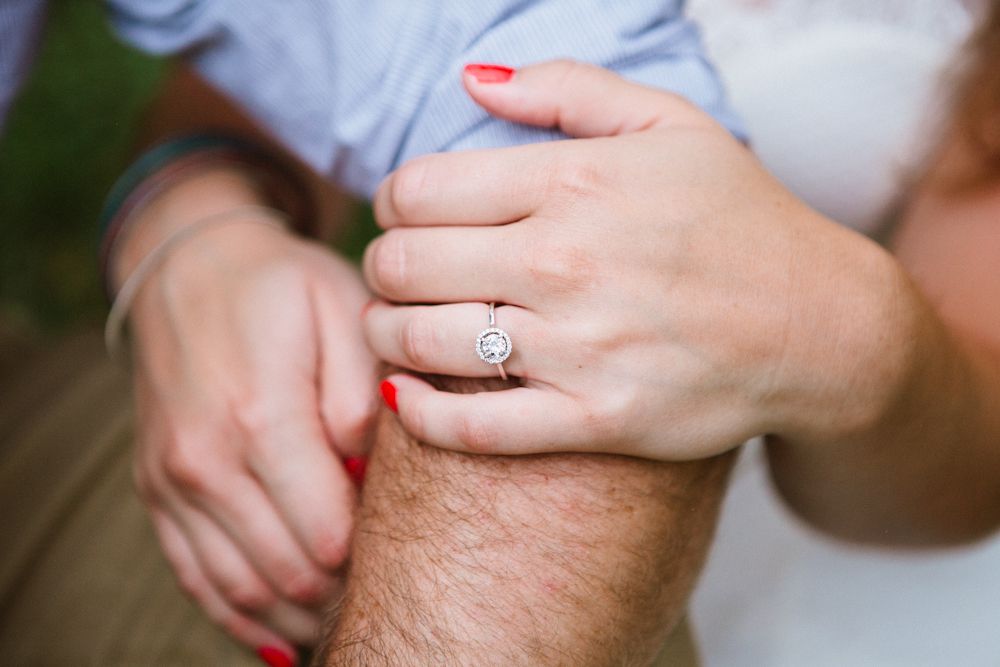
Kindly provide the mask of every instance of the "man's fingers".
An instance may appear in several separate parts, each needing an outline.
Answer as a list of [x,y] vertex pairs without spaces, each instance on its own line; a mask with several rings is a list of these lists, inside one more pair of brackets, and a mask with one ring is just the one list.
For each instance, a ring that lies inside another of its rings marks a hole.
[[492,150],[461,151],[422,156],[408,162],[388,176],[379,186],[373,200],[374,216],[381,227],[444,225],[493,225],[513,222],[529,216],[543,204],[546,193],[545,185],[559,166],[557,144],[537,144]]
[[205,575],[192,549],[180,529],[166,513],[154,509],[151,513],[154,528],[166,556],[174,571],[181,589],[199,605],[213,622],[224,629],[237,640],[251,648],[259,650],[264,647],[279,651],[290,657],[297,655],[294,647],[282,637],[248,615],[238,611],[229,604]]
[[577,451],[578,442],[589,442],[594,437],[582,438],[581,428],[586,428],[587,421],[573,398],[554,390],[522,387],[492,392],[460,394],[437,390],[427,383],[410,375],[396,374],[386,379],[395,389],[395,404],[402,425],[409,434],[422,442],[438,447],[478,454],[513,455],[549,452]]
[[493,115],[515,122],[544,127],[558,128],[570,136],[583,138],[612,136],[667,125],[713,125],[711,118],[679,96],[630,82],[604,68],[568,60],[561,60],[527,66],[516,71],[508,81],[500,83],[488,81],[489,77],[477,78],[476,73],[483,70],[467,67],[462,80],[473,99]]

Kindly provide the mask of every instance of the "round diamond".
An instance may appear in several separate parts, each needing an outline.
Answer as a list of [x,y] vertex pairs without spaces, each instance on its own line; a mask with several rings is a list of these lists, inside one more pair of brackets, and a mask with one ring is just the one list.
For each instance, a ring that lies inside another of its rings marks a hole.
[[479,357],[485,362],[491,364],[498,364],[503,362],[510,356],[512,349],[512,344],[510,338],[507,333],[498,328],[489,328],[480,333],[476,341],[476,350]]

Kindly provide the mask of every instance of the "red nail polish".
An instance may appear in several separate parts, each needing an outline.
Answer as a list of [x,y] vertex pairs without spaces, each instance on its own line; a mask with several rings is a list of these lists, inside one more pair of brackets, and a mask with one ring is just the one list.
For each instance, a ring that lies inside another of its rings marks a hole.
[[503,65],[474,63],[466,65],[464,69],[466,73],[472,76],[480,83],[505,83],[511,80],[515,71],[514,69]]
[[362,456],[358,457],[351,457],[345,458],[343,462],[347,473],[352,480],[359,486],[363,485],[367,464],[367,457]]
[[380,386],[381,395],[385,403],[393,412],[398,413],[398,410],[396,396],[397,390],[395,386],[387,380],[383,380]]
[[294,667],[295,662],[292,658],[279,649],[269,646],[265,646],[258,649],[257,653],[261,660],[271,667]]

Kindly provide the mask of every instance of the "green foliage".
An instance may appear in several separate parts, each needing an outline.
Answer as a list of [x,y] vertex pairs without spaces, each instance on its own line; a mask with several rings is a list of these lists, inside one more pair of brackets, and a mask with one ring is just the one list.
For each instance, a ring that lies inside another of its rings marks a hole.
[[5,137],[0,138],[0,320],[12,326],[52,332],[101,317],[105,308],[96,269],[96,221],[103,197],[129,158],[136,121],[165,72],[164,62],[139,54],[116,41],[106,24],[100,3],[77,1],[52,3],[44,44],[32,75],[10,117]]

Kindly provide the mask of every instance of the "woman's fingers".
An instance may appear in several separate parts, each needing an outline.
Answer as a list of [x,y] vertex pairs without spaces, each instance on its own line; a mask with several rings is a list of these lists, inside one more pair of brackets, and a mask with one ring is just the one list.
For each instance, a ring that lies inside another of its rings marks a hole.
[[548,182],[558,169],[559,157],[552,144],[536,144],[493,150],[462,151],[421,156],[406,163],[382,181],[373,199],[373,208],[377,222],[384,228],[409,225],[492,225],[513,222],[529,216],[544,202],[544,189],[539,186]]
[[[376,410],[377,360],[368,349],[362,329],[358,325],[363,309],[372,296],[364,287],[356,266],[338,263],[327,268],[330,280],[314,283],[311,288],[315,314],[319,369],[318,404],[323,423],[335,450],[341,457],[356,457],[366,454],[370,446],[370,432]],[[339,274],[347,272],[354,274],[345,278]]]
[[[269,425],[260,427],[253,436],[259,440],[248,449],[248,462],[254,475],[263,487],[266,497],[314,565],[327,572],[332,571],[343,565],[348,553],[356,501],[356,490],[340,460],[326,443],[318,414],[289,410],[285,416]],[[300,407],[315,411],[316,405],[314,401]]]
[[212,476],[211,467],[203,466],[203,461],[197,461],[180,466],[174,461],[166,465],[171,485],[180,490],[183,497],[212,517],[239,546],[258,572],[286,599],[304,605],[314,605],[326,601],[334,587],[333,578],[307,554],[284,521],[257,481],[246,475]]
[[614,136],[662,126],[677,125],[691,126],[714,125],[714,120],[677,95],[629,82],[613,72],[593,65],[567,60],[561,60],[527,66],[516,71],[510,79],[499,83],[477,75],[483,69],[467,66],[462,80],[474,100],[495,116],[516,122],[537,126],[557,128],[572,136],[584,138]]
[[307,610],[282,599],[256,572],[235,544],[211,519],[195,508],[188,506],[176,509],[175,516],[177,523],[183,530],[204,574],[216,590],[232,608],[262,622],[287,640],[295,644],[308,645],[316,640],[320,619],[316,610]]
[[[495,150],[446,153],[419,157],[396,170],[378,188],[373,203],[377,221],[383,227],[453,225],[495,225],[514,222],[538,213],[561,194],[573,195],[586,181],[586,172],[574,176],[573,170],[580,170],[576,147],[561,141]],[[463,80],[471,96],[493,115],[516,122],[558,128],[572,136],[588,138],[613,136],[658,127],[675,126],[717,128],[715,121],[692,104],[674,94],[633,83],[597,66],[569,61],[557,61],[524,67],[503,83],[479,81],[471,69],[467,69]]]
[[404,429],[414,438],[433,446],[472,453],[511,455],[558,451],[580,451],[579,443],[586,442],[599,451],[599,434],[585,432],[592,422],[572,397],[555,390],[538,388],[520,387],[500,391],[460,394],[437,390],[424,381],[405,374],[395,374],[386,379],[395,389],[395,406]]
[[[312,570],[326,573],[343,565],[349,546],[356,492],[331,442],[320,405],[320,390],[326,391],[326,356],[335,355],[341,360],[348,355],[337,346],[362,353],[358,367],[345,361],[344,373],[364,374],[364,361],[371,363],[370,373],[374,374],[374,362],[368,354],[359,322],[323,320],[318,314],[320,286],[327,281],[319,279],[285,286],[304,291],[284,298],[303,300],[310,314],[309,332],[304,333],[299,325],[288,327],[282,321],[269,324],[247,335],[252,343],[244,353],[249,366],[250,386],[262,388],[233,411],[239,441],[239,469],[250,471],[259,488],[251,497],[271,507],[268,514],[283,525],[270,527],[276,547],[286,534],[294,537],[299,552],[309,559]],[[228,531],[243,530],[243,539],[238,540],[252,554],[262,538],[247,531],[263,526],[247,509],[248,499],[237,493],[224,493],[212,503],[228,515]],[[302,593],[307,599],[292,596],[295,601],[308,601],[309,582],[302,582]],[[321,332],[326,323],[335,328],[322,339]],[[361,387],[352,391],[374,393],[374,387]],[[358,303],[353,317],[358,317],[361,307]],[[355,283],[345,289],[361,289]],[[325,301],[335,297],[324,294]],[[332,402],[335,396],[324,396]],[[284,558],[292,556],[287,549]]]
[[[488,305],[484,303],[468,303],[427,306],[392,306],[384,302],[377,302],[367,310],[364,321],[369,344],[377,355],[388,363],[414,371],[465,377],[497,377],[497,367],[486,363],[476,354],[475,343],[480,332],[489,327]],[[549,337],[534,315],[518,306],[498,306],[495,311],[496,326],[507,332],[512,338],[513,352],[504,365],[507,374],[525,378],[534,378],[554,352],[547,343]]]
[[524,297],[532,279],[522,260],[526,249],[520,248],[518,238],[508,227],[466,227],[462,228],[432,228],[391,230],[374,241],[367,248],[363,262],[365,278],[373,291],[388,301],[412,303],[441,303],[470,301],[520,303],[514,296]]
[[240,642],[259,651],[263,649],[279,651],[293,660],[296,655],[294,647],[280,635],[230,605],[205,575],[191,547],[178,526],[163,511],[152,509],[151,516],[154,527],[164,552],[176,575],[181,589],[202,608],[211,620]]

